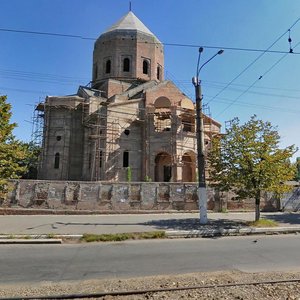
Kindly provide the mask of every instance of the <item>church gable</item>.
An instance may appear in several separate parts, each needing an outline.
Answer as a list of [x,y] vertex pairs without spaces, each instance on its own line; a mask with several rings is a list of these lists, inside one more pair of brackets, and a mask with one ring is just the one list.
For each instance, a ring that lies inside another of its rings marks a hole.
[[184,101],[189,101],[190,107],[191,107],[192,100],[189,99],[175,84],[170,81],[165,81],[161,83],[160,83],[154,87],[151,88],[146,90],[146,106],[153,106],[158,98],[163,96],[164,97],[170,100],[171,106],[176,107],[180,107],[183,100]]

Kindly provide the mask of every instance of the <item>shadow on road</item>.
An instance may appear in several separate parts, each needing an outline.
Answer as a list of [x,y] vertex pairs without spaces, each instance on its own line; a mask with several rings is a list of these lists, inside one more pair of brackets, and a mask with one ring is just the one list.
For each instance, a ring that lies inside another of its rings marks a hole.
[[283,224],[296,225],[300,225],[300,213],[285,213],[281,214],[269,214],[263,217],[263,218],[273,220],[279,223]]
[[110,223],[94,222],[58,222],[43,224],[32,227],[25,228],[28,230],[49,226],[53,229],[58,229],[59,227],[78,226],[82,227],[89,226],[99,227],[114,226],[124,226],[124,230],[126,231],[126,227],[137,226],[148,226],[152,227],[156,230],[184,230],[188,231],[193,230],[199,230],[204,229],[208,230],[213,229],[219,229],[221,228],[226,229],[239,228],[246,227],[246,221],[240,220],[231,220],[225,219],[211,220],[205,225],[200,224],[198,218],[187,218],[185,219],[169,219],[153,220],[146,222],[133,222],[129,223],[119,222]]
[[184,230],[188,231],[191,230],[212,229],[218,229],[222,228],[225,229],[242,228],[247,226],[246,222],[242,220],[233,220],[223,219],[213,220],[209,220],[207,224],[205,225],[200,224],[198,218],[189,218],[185,219],[177,219],[159,220],[155,220],[144,223],[140,225],[146,225],[153,226],[160,230]]

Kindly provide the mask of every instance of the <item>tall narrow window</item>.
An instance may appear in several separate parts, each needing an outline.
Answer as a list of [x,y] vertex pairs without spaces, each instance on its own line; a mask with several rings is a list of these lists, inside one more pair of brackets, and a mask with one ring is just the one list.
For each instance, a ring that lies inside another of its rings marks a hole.
[[107,60],[106,63],[106,67],[105,70],[107,71],[105,71],[107,74],[111,72],[111,60]]
[[90,170],[91,166],[92,156],[90,152],[88,158],[88,167]]
[[101,169],[102,165],[103,155],[103,151],[101,150],[100,149],[99,158],[99,166]]
[[129,72],[130,70],[130,62],[129,58],[125,58],[123,61],[123,71],[125,72]]
[[160,66],[158,66],[157,69],[157,79],[160,80],[161,74],[160,75],[161,71]]
[[59,169],[60,161],[60,154],[58,153],[55,154],[54,163],[54,167],[55,169]]
[[94,64],[94,74],[93,75],[95,81],[97,78],[98,72],[98,68],[97,64]]
[[123,167],[129,167],[129,153],[128,151],[124,151],[123,154]]
[[144,60],[143,63],[143,74],[148,74],[149,70],[149,62],[146,60]]

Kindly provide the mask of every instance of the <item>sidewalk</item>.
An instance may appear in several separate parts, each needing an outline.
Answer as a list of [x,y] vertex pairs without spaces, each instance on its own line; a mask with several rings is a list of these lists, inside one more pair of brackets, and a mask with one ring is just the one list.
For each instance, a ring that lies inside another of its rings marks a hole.
[[2,238],[6,236],[15,236],[19,235],[24,236],[55,236],[72,235],[77,236],[85,233],[98,234],[106,234],[136,232],[144,232],[161,230],[165,231],[169,237],[189,237],[231,235],[256,234],[264,234],[285,233],[300,232],[300,213],[284,213],[280,212],[270,213],[262,213],[260,218],[265,218],[273,220],[277,222],[279,226],[274,228],[253,228],[246,225],[246,221],[254,221],[254,212],[230,212],[228,213],[208,213],[208,225],[199,225],[199,213],[177,213],[155,214],[134,214],[100,215],[4,215],[0,216],[0,235]]

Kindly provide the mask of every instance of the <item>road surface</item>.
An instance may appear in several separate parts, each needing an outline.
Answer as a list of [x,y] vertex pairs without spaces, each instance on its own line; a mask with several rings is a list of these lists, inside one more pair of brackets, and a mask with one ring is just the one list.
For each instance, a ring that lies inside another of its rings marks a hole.
[[[98,234],[107,233],[140,232],[158,230],[191,230],[199,228],[199,213],[173,213],[171,214],[119,214],[113,215],[8,215],[0,216],[0,234],[73,234],[94,233]],[[209,221],[218,222],[217,226],[229,225],[235,223],[254,220],[254,212],[234,213],[208,213]],[[273,213],[261,213],[262,217],[277,221],[280,226],[300,226],[300,214],[293,214],[277,212]]]
[[121,278],[165,274],[177,274],[223,270],[238,270],[248,272],[275,271],[300,271],[300,236],[294,235],[280,236],[238,237],[228,237],[216,239],[194,239],[134,241],[107,243],[48,245],[0,245],[0,273],[1,283],[32,283],[44,281],[50,281],[59,282],[65,280],[97,279],[106,278]]

